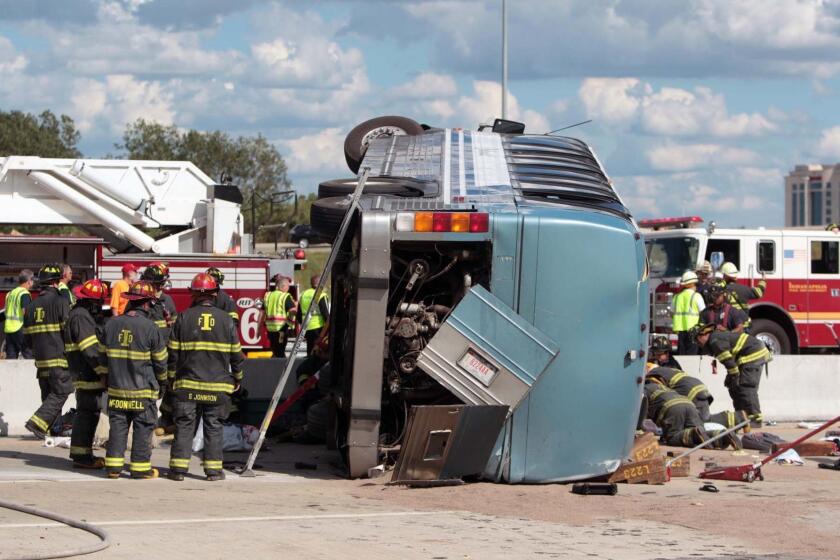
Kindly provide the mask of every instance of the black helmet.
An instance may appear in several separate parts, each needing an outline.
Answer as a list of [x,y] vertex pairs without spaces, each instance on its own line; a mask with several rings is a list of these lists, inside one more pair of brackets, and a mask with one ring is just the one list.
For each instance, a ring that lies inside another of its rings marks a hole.
[[38,273],[38,282],[41,284],[48,284],[59,281],[62,276],[62,267],[58,264],[50,264],[42,267]]
[[652,355],[665,352],[671,352],[672,348],[671,344],[668,338],[664,336],[658,336],[653,339],[651,344],[650,353]]
[[716,330],[716,326],[713,324],[705,324],[701,323],[689,329],[689,335],[692,341],[696,341],[700,335],[708,334]]
[[711,301],[712,301],[720,295],[725,293],[725,286],[718,283],[714,283],[707,288],[707,293]]
[[159,286],[167,282],[169,276],[167,268],[158,263],[153,263],[146,267],[141,277],[142,280],[149,282],[155,285]]
[[214,278],[219,286],[223,284],[225,276],[220,269],[215,267],[211,267],[206,270],[207,274]]

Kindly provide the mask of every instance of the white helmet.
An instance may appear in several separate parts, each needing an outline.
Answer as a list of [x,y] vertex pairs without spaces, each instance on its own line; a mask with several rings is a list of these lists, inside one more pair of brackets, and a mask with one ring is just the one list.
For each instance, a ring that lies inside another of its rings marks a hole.
[[681,286],[685,286],[698,283],[698,277],[696,273],[692,271],[686,271],[681,278]]
[[723,275],[735,278],[738,276],[739,272],[738,268],[731,262],[724,262],[720,270]]

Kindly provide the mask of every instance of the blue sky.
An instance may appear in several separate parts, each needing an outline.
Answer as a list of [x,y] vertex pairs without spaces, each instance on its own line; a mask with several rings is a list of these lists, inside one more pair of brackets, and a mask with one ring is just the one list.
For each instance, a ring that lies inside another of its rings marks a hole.
[[[126,123],[140,117],[183,127],[267,136],[287,159],[296,189],[311,192],[320,180],[348,176],[342,153],[343,137],[356,122],[382,114],[402,114],[433,125],[473,127],[498,115],[500,94],[499,0],[311,0],[307,1],[215,0],[0,0],[0,108],[39,112],[47,108],[73,116],[83,132],[83,153],[94,158],[112,151]],[[782,225],[783,176],[795,163],[840,162],[840,0],[509,0],[511,116],[525,121],[530,132],[541,132],[590,118],[594,121],[572,132],[593,144],[623,197],[638,218],[693,213],[729,226]]]

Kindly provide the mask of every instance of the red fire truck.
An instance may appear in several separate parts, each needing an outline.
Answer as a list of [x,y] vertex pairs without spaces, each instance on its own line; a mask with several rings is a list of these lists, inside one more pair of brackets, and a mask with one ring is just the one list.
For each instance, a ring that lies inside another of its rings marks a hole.
[[687,270],[694,270],[705,260],[720,260],[734,263],[740,271],[739,282],[753,286],[765,275],[768,286],[763,297],[750,303],[751,333],[763,340],[773,352],[785,354],[813,350],[837,349],[840,345],[840,234],[824,230],[792,229],[718,229],[712,221],[703,228],[703,219],[697,216],[643,220],[639,223],[645,237],[649,264],[652,305],[651,333],[671,334],[672,300],[679,289],[679,277]]
[[23,235],[0,235],[0,305],[5,303],[5,294],[16,286],[18,272],[26,267],[36,272],[44,263],[68,263],[74,269],[74,280],[81,281],[96,276],[108,281],[119,280],[123,264],[131,263],[141,269],[152,262],[163,261],[170,265],[171,285],[167,291],[174,299],[179,310],[189,306],[188,284],[194,275],[212,266],[219,268],[225,275],[224,288],[239,306],[241,342],[245,348],[268,347],[259,322],[259,302],[269,285],[269,278],[278,273],[291,277],[304,263],[302,252],[285,258],[272,258],[243,251],[249,244],[242,231],[241,194],[233,185],[218,185],[190,162],[114,160],[69,160],[11,156],[0,160],[0,226],[41,225],[77,226],[94,235],[88,237]]

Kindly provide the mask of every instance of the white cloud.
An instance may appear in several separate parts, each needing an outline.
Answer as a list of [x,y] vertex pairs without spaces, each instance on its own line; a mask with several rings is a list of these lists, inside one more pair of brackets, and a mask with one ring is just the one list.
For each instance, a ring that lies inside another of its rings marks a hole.
[[833,160],[840,160],[840,126],[836,126],[834,127],[823,130],[820,138],[817,144],[817,153],[821,156]]
[[345,132],[339,128],[326,128],[326,129],[310,134],[287,140],[281,140],[277,142],[285,148],[284,152],[286,161],[291,172],[307,174],[312,173],[320,173],[330,170],[338,172],[346,169],[343,147]]
[[11,41],[0,34],[0,74],[9,74],[22,72],[28,64],[28,59],[23,55],[18,53]]
[[141,81],[129,75],[109,75],[102,81],[90,79],[79,79],[74,84],[74,90],[70,99],[72,107],[71,111],[77,118],[80,131],[86,132],[99,122],[111,129],[111,133],[120,134],[126,124],[141,118],[165,124],[173,124],[176,114],[173,106],[174,94],[164,85],[158,82]]
[[761,113],[741,113],[729,115],[724,97],[705,87],[696,87],[693,91],[671,87],[664,87],[655,92],[651,85],[634,78],[587,78],[582,83],[578,93],[589,117],[607,124],[635,124],[643,131],[651,134],[669,136],[693,136],[706,134],[719,137],[759,135],[776,130],[777,126]]
[[391,97],[399,99],[431,99],[455,96],[458,90],[455,80],[449,75],[430,72],[425,72],[418,75],[413,79],[405,83],[391,89],[389,93]]
[[[492,123],[494,118],[499,117],[501,112],[501,86],[498,82],[482,81],[473,81],[473,95],[460,97],[454,105],[456,109],[455,113],[460,121],[459,125],[468,128],[476,127],[482,123]],[[534,133],[542,133],[550,130],[548,122],[539,112],[521,107],[516,97],[508,92],[508,119],[526,123],[526,131]]]
[[648,161],[654,169],[669,171],[683,171],[703,168],[738,165],[746,165],[754,163],[758,160],[758,154],[751,150],[715,144],[667,144],[651,148],[647,153]]

